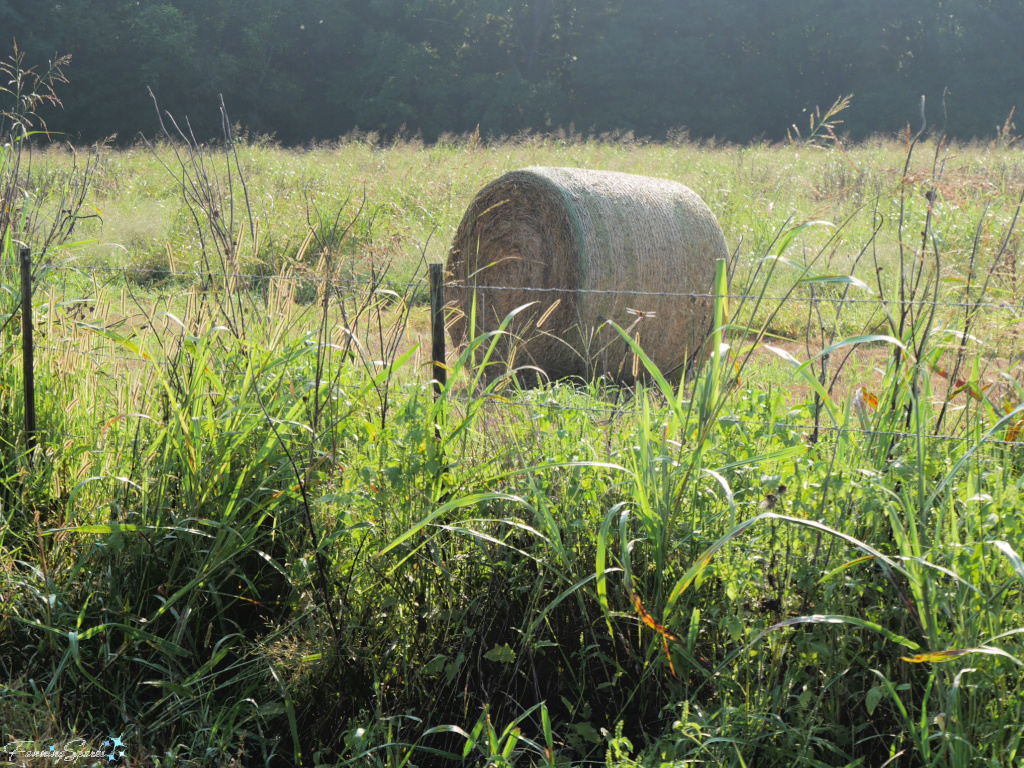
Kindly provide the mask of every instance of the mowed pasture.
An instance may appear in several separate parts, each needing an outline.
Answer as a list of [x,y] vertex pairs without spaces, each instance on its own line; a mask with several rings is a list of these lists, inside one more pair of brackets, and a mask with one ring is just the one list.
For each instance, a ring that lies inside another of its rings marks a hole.
[[[432,145],[359,136],[308,149],[283,149],[264,139],[207,147],[167,142],[95,153],[38,148],[4,179],[21,186],[22,235],[38,256],[35,289],[38,445],[30,451],[24,432],[15,234],[3,244],[5,315],[0,386],[0,601],[3,737],[37,746],[123,734],[129,765],[577,765],[1016,765],[1024,737],[1024,463],[1018,441],[1024,421],[1019,322],[1024,306],[1017,214],[1024,183],[1024,157],[1006,134],[995,144],[950,145],[908,136],[848,145],[818,140],[755,146],[640,142],[628,137],[527,136],[492,142],[457,136]],[[479,188],[510,170],[539,165],[621,171],[676,180],[695,190],[717,215],[733,258],[718,274],[712,356],[676,387],[653,371],[635,388],[561,382],[521,391],[510,377],[486,375],[479,363],[505,342],[495,332],[448,351],[448,385],[436,396],[431,379],[427,264],[443,262],[465,210]],[[72,178],[89,178],[73,221],[44,249],[46,223],[61,220]]]

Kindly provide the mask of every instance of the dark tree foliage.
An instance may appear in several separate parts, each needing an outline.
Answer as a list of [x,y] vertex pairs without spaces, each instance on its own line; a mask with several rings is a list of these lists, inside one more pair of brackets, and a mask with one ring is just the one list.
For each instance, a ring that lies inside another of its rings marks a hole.
[[853,93],[844,130],[856,137],[896,130],[917,119],[920,95],[928,96],[932,121],[941,121],[940,96],[948,88],[948,132],[958,137],[991,136],[1024,94],[1024,6],[1020,0],[727,0],[87,0],[0,0],[0,33],[27,52],[29,61],[43,64],[59,52],[73,55],[62,113],[48,116],[50,128],[77,142],[113,136],[126,143],[157,131],[156,116],[147,89],[199,139],[217,133],[219,95],[223,95],[233,118],[253,131],[272,134],[287,145],[331,139],[357,128],[387,136],[420,134],[427,139],[476,129],[488,136],[573,127],[578,133],[624,131],[657,138],[684,127],[693,136],[743,141],[781,138],[795,121],[803,130],[807,111]]

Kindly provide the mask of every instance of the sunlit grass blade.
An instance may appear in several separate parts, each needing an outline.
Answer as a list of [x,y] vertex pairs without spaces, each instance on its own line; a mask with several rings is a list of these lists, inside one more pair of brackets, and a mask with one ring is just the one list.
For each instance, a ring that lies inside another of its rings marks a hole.
[[909,657],[902,657],[903,661],[916,664],[927,663],[945,663],[972,654],[981,654],[1001,657],[1009,660],[1020,667],[1024,667],[1024,662],[1000,649],[986,646],[972,648],[938,651],[919,654]]

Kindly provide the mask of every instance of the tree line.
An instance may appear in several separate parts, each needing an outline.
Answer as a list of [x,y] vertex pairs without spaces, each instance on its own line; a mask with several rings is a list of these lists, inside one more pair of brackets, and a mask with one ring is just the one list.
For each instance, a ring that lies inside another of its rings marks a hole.
[[485,137],[570,128],[585,135],[619,131],[659,139],[684,129],[690,136],[741,142],[782,139],[793,124],[806,132],[808,113],[852,93],[853,99],[840,130],[856,138],[920,124],[920,96],[928,97],[928,120],[958,137],[992,137],[1024,94],[1024,4],[1019,0],[569,0],[32,0],[0,0],[0,28],[8,46],[14,39],[30,64],[44,65],[57,54],[72,54],[68,84],[59,93],[65,109],[47,115],[49,128],[75,141],[89,142],[115,135],[122,143],[158,133],[157,117],[147,89],[152,89],[162,109],[184,119],[200,139],[218,133],[221,94],[233,121],[290,145],[335,138],[356,129],[392,136],[403,133],[433,140],[446,133],[481,132]]

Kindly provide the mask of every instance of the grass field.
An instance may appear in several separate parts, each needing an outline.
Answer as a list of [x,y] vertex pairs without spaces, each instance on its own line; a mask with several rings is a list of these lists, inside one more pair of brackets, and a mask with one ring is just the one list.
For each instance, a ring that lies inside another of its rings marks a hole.
[[[367,136],[301,151],[241,141],[228,152],[170,143],[87,154],[7,145],[0,165],[3,200],[4,317],[0,394],[0,677],[0,719],[13,761],[34,765],[30,750],[95,747],[117,734],[129,765],[469,765],[1016,766],[1024,749],[1024,520],[1019,321],[1023,309],[1016,214],[1024,181],[1024,157],[1012,144],[951,146],[895,140],[742,147],[554,136],[481,143],[473,138],[382,146]],[[473,351],[451,350],[449,383],[435,403],[430,378],[426,264],[440,262],[474,192],[505,171],[529,165],[580,166],[673,178],[695,189],[715,211],[737,260],[727,300],[717,303],[721,339],[732,348],[677,389],[656,374],[636,390],[557,384],[523,392],[482,376]],[[16,241],[27,241],[37,258],[35,290],[38,445],[30,451],[24,434]]]

